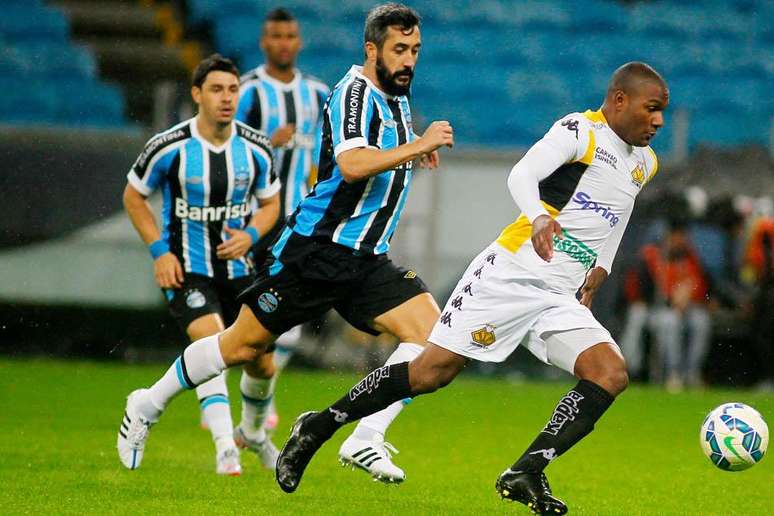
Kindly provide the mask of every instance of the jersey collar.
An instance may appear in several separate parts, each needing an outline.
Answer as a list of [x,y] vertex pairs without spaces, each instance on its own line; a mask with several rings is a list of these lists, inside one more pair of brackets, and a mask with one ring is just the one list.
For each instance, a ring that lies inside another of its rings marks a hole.
[[618,135],[609,125],[603,113],[601,108],[596,111],[587,110],[584,114],[588,119],[595,123],[604,124],[608,130],[615,145],[621,147],[628,154],[632,152],[634,147],[623,140]]
[[223,152],[231,143],[237,134],[236,122],[232,120],[231,125],[231,134],[228,140],[219,146],[216,146],[212,143],[204,138],[199,132],[197,126],[197,118],[195,115],[190,122],[190,128],[192,137],[198,140],[202,145],[204,147],[216,153]]
[[400,98],[389,94],[383,91],[379,88],[367,77],[363,75],[362,71],[363,67],[359,65],[353,65],[350,69],[349,73],[365,81],[369,88],[377,94],[384,98],[388,100],[394,100]]
[[290,90],[295,88],[299,83],[301,76],[300,71],[296,68],[293,69],[294,74],[293,79],[287,83],[280,81],[267,73],[265,65],[261,65],[256,68],[256,73],[260,79],[269,83],[276,88],[283,90]]

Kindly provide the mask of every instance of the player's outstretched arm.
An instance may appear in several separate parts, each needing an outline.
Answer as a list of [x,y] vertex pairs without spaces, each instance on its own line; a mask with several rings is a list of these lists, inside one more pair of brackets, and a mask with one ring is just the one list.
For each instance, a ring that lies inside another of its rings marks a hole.
[[[154,243],[160,241],[160,233],[152,210],[145,197],[130,184],[126,185],[123,196],[123,202],[128,215],[133,225],[144,243],[149,246]],[[168,251],[154,257],[154,274],[157,282],[161,288],[179,288],[184,280],[182,267],[176,256],[167,250]]]
[[454,139],[452,126],[446,121],[435,121],[428,128],[422,136],[416,140],[391,149],[384,150],[369,148],[356,148],[340,153],[336,159],[344,179],[348,183],[360,181],[432,153],[443,146],[453,147]]

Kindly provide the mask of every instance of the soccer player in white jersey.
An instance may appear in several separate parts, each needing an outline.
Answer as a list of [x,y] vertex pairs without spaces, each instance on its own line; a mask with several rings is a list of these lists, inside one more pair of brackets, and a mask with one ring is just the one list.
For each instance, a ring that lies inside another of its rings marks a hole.
[[300,416],[278,459],[277,472],[288,485],[298,486],[305,467],[315,452],[339,427],[379,410],[398,399],[428,393],[448,384],[463,368],[468,358],[502,363],[521,342],[538,358],[578,376],[579,383],[561,398],[547,424],[523,455],[497,479],[496,488],[503,497],[521,502],[540,514],[565,514],[567,506],[551,494],[543,469],[589,433],[616,396],[626,388],[628,381],[624,360],[616,343],[590,310],[595,293],[608,275],[639,191],[657,174],[657,160],[648,143],[663,124],[663,112],[668,104],[668,89],[662,77],[648,65],[632,61],[614,72],[601,110],[572,113],[556,122],[513,168],[507,182],[522,215],[471,262],[434,327],[425,350],[411,362],[385,366],[370,373],[337,402],[324,411],[307,413]]
[[[281,184],[280,203],[280,222],[253,249],[255,263],[260,266],[268,259],[268,247],[284,229],[284,220],[291,215],[307,193],[316,176],[322,130],[323,107],[331,90],[321,81],[297,69],[296,62],[302,43],[298,21],[286,9],[278,8],[266,13],[260,39],[260,46],[266,61],[242,77],[236,119],[271,136],[276,168]],[[277,378],[288,362],[299,343],[302,328],[298,326],[279,337],[274,345],[275,376],[269,380],[258,380],[244,373],[240,385],[242,392],[242,420],[235,430],[237,445],[254,450],[254,443],[262,443],[265,439],[265,432],[274,430],[278,422],[273,393]]]

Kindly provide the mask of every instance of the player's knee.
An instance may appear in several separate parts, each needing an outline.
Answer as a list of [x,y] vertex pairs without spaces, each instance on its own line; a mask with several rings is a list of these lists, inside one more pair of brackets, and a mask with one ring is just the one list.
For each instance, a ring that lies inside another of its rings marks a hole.
[[454,368],[446,366],[433,366],[431,367],[420,367],[410,371],[410,380],[412,391],[416,394],[423,394],[433,392],[449,384],[453,380],[457,373]]
[[604,366],[599,372],[596,382],[606,390],[613,396],[617,396],[623,392],[628,386],[629,382],[629,378],[624,359],[620,358],[619,360],[614,360]]

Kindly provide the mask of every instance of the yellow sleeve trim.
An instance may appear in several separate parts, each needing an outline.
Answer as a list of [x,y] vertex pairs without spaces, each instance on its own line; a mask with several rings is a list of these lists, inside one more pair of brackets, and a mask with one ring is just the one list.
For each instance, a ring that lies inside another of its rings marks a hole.
[[589,129],[589,140],[587,148],[585,153],[578,161],[587,165],[589,165],[592,163],[595,153],[595,138],[593,130]]
[[[504,229],[496,241],[507,250],[513,253],[517,252],[524,242],[531,238],[532,231],[531,224],[525,215],[521,214],[516,221],[511,224]],[[556,218],[560,211],[543,201],[540,202],[552,218]]]
[[607,121],[601,109],[595,111],[588,110],[583,113],[586,118],[593,122],[598,123],[602,123],[607,124]]
[[658,160],[656,155],[652,148],[648,147],[647,146],[648,151],[652,154],[653,162],[652,171],[649,171],[649,174],[646,183],[650,181],[655,176],[658,171]]

